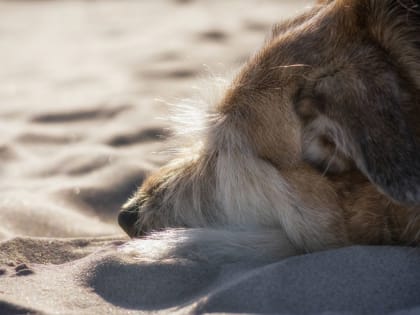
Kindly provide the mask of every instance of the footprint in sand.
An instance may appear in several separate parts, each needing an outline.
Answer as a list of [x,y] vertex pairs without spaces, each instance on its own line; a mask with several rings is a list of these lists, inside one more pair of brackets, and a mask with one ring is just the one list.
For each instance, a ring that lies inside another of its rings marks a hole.
[[64,144],[73,142],[78,140],[78,137],[73,135],[58,135],[46,132],[26,132],[18,136],[17,141],[26,144],[43,144],[41,145],[50,144]]
[[170,132],[168,130],[158,127],[152,127],[136,131],[136,132],[117,135],[110,139],[107,143],[114,147],[118,147],[134,145],[140,143],[155,141],[161,141],[166,139],[170,136]]
[[228,39],[228,34],[222,31],[218,30],[208,30],[210,31],[206,31],[199,34],[198,39],[201,40],[216,42],[222,42]]
[[157,69],[149,70],[142,70],[136,73],[136,76],[138,76],[142,78],[151,79],[156,79],[160,80],[169,79],[185,79],[194,78],[199,72],[199,71],[195,69],[183,68],[177,68],[173,69],[169,69],[155,70]]
[[65,112],[61,112],[41,114],[32,118],[31,122],[40,123],[62,123],[77,122],[85,120],[89,120],[101,118],[105,119],[109,119],[132,107],[129,105],[122,105],[115,107],[109,108],[105,107],[82,110]]

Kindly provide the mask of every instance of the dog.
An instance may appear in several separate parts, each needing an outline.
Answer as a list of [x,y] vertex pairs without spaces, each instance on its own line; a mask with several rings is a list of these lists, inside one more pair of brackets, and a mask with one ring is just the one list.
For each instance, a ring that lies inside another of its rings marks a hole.
[[263,47],[246,63],[205,116],[205,121],[189,151],[148,178],[133,197],[123,206],[118,218],[119,224],[130,237],[142,237],[146,241],[164,239],[172,242],[169,256],[195,251],[218,257],[270,257],[276,259],[293,255],[357,244],[417,245],[420,240],[420,147],[420,0],[325,0],[318,2],[305,13],[275,26]]

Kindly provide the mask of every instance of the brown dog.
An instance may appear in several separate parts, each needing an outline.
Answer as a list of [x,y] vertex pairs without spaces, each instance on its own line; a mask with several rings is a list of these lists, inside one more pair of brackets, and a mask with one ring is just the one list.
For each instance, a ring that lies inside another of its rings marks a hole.
[[413,205],[420,203],[420,158],[418,146],[420,135],[420,0],[336,0],[321,1],[306,13],[274,27],[270,38],[261,50],[245,64],[240,72],[208,114],[208,118],[191,152],[173,162],[146,180],[135,196],[127,202],[119,216],[119,224],[132,237],[171,227],[206,228],[197,230],[173,230],[171,237],[180,238],[199,245],[201,241],[229,244],[219,249],[223,255],[236,248],[236,256],[249,250],[279,257],[301,252],[314,251],[352,244],[418,244],[420,231],[419,210]]

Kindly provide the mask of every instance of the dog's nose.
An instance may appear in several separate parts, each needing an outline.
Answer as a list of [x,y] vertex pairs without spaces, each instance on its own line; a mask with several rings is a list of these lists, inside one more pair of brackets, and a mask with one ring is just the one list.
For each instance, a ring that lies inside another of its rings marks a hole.
[[125,209],[121,210],[118,216],[118,223],[123,230],[131,237],[135,237],[136,235],[136,231],[135,224],[138,218],[138,211],[130,210],[132,209],[124,210]]

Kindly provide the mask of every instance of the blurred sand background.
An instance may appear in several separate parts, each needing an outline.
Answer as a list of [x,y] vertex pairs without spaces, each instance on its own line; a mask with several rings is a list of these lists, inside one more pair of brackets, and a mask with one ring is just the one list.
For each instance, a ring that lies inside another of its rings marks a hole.
[[196,94],[198,82],[214,74],[229,73],[243,63],[262,43],[272,24],[301,11],[313,1],[305,0],[238,0],[216,1],[204,0],[26,1],[0,1],[0,315],[23,314],[199,314],[204,313],[301,314],[386,314],[392,311],[399,315],[420,314],[420,254],[418,249],[357,247],[294,257],[275,264],[259,266],[249,262],[215,265],[184,260],[172,261],[139,262],[119,252],[116,247],[128,240],[116,224],[117,211],[145,177],[171,157],[169,135],[171,108],[168,104]]
[[[91,285],[71,284],[76,276],[70,272],[62,276],[69,284],[63,285],[58,274],[74,266],[73,262],[117,240],[126,240],[125,236],[116,224],[116,216],[120,207],[142,181],[146,174],[164,163],[171,155],[167,153],[168,117],[170,108],[167,104],[196,93],[197,80],[215,73],[228,73],[239,66],[262,42],[271,24],[304,9],[311,1],[289,1],[267,0],[191,1],[183,0],[133,1],[120,0],[116,1],[0,1],[0,175],[0,314],[19,313],[18,306],[46,313],[97,313],[90,308],[107,309],[106,313],[118,313],[122,307],[90,296],[92,302],[83,304],[79,299],[78,289],[85,297],[92,289]],[[81,267],[74,267],[77,274]]]
[[272,23],[301,10],[312,1],[239,0],[219,1],[142,1],[0,1],[0,81],[0,158],[1,164],[0,239],[18,236],[67,237],[116,235],[120,232],[115,223],[115,216],[120,206],[142,181],[146,172],[152,170],[169,158],[165,151],[165,140],[170,124],[164,118],[168,116],[168,104],[196,93],[197,81],[214,73],[228,73],[239,66],[262,42]]

